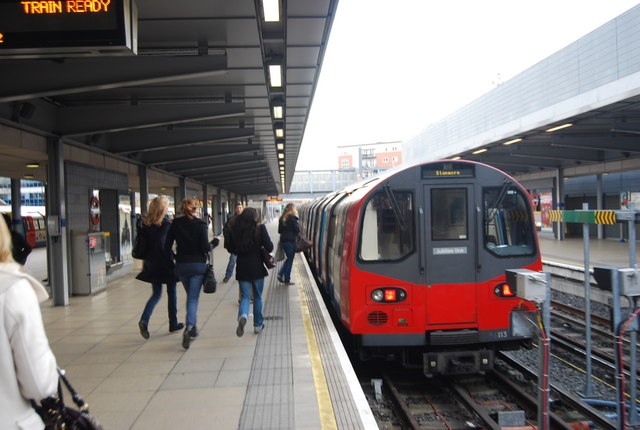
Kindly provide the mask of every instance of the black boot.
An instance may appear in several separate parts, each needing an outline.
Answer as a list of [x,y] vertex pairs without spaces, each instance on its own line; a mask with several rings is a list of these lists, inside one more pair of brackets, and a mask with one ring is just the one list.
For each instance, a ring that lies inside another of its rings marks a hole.
[[191,340],[191,333],[194,327],[189,325],[187,325],[183,333],[182,345],[184,349],[189,349]]

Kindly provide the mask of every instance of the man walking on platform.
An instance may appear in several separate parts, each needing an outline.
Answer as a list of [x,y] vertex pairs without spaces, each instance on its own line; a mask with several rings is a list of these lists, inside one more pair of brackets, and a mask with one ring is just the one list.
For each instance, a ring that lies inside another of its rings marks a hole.
[[[237,202],[234,209],[236,214],[231,214],[223,228],[223,232],[225,243],[224,248],[228,250],[229,238],[230,227],[234,219],[243,212],[243,206],[241,202]],[[236,264],[237,255],[231,252],[230,253],[228,263],[223,281],[224,283],[228,282],[233,274],[234,268]]]

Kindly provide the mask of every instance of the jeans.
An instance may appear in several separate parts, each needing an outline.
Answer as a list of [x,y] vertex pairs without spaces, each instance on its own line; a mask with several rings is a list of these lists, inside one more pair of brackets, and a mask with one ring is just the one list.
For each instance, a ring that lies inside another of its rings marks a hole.
[[[177,304],[176,283],[170,282],[172,283],[167,283],[167,295],[168,315],[170,328],[174,327],[178,325],[177,314]],[[152,295],[148,300],[143,311],[140,321],[148,325],[151,316],[156,305],[160,299],[162,294],[162,283],[152,283]]]
[[225,278],[229,278],[230,279],[232,277],[237,258],[237,254],[230,254],[228,263],[225,274]]
[[295,255],[295,242],[291,241],[281,241],[281,245],[286,258],[279,271],[277,275],[283,277],[284,282],[286,283],[290,282],[291,272],[293,264],[293,260]]
[[187,294],[186,307],[186,325],[191,326],[196,326],[199,297],[205,275],[206,267],[206,263],[194,262],[188,263],[176,263],[176,273],[184,287]]
[[264,284],[264,278],[259,278],[259,279],[248,281],[239,281],[238,280],[241,294],[241,299],[238,312],[238,318],[243,316],[248,317],[252,290],[253,292],[253,323],[254,327],[258,327],[262,326],[264,322],[263,319],[262,308],[263,306],[262,295]]

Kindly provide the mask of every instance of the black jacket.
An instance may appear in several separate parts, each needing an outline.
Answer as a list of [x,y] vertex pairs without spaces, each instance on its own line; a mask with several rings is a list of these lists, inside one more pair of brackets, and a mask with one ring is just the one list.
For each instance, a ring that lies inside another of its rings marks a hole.
[[208,234],[206,222],[198,218],[190,218],[182,216],[177,218],[172,222],[165,241],[165,251],[169,252],[173,246],[174,240],[177,244],[177,249],[175,257],[176,263],[200,262],[207,262],[207,253],[218,245],[219,241],[216,237],[212,242],[208,242]]
[[299,223],[299,219],[295,215],[289,214],[284,221],[279,221],[278,230],[279,235],[280,233],[280,242],[292,242],[296,240],[296,237],[301,230]]
[[143,225],[137,234],[144,234],[147,242],[147,258],[144,259],[142,271],[135,278],[150,283],[174,283],[179,280],[174,271],[174,266],[173,255],[170,249],[168,252],[164,245],[171,223],[165,218],[160,226],[155,225],[149,226]]
[[229,243],[224,243],[228,251],[237,255],[236,276],[236,280],[243,281],[250,281],[266,277],[268,272],[263,263],[261,247],[264,247],[268,252],[272,252],[274,247],[264,224],[258,225],[258,234],[256,247],[248,251],[239,251],[233,237],[232,232],[230,232],[230,238]]

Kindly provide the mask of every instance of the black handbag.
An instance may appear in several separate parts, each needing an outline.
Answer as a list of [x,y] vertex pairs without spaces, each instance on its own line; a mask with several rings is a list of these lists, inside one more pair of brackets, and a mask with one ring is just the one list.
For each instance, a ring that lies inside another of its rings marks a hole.
[[262,256],[263,262],[267,269],[271,269],[275,267],[276,267],[276,262],[274,256],[270,253],[263,247],[261,247]]
[[148,247],[146,235],[144,228],[138,228],[137,231],[132,250],[132,257],[136,259],[145,259],[146,255],[148,251]]
[[304,237],[303,235],[299,233],[296,237],[295,244],[295,251],[296,253],[303,252],[307,251],[312,245],[312,242]]
[[203,282],[203,292],[209,294],[215,293],[217,286],[217,280],[216,280],[210,255],[208,252],[208,263],[206,268],[205,275]]
[[[59,379],[58,384],[58,393],[57,397],[53,396],[41,400],[39,404],[33,401],[32,405],[45,424],[45,430],[104,430],[104,428],[94,417],[89,414],[88,404],[82,398],[69,382],[62,369],[58,368]],[[71,408],[64,403],[61,380],[67,388],[70,393],[75,404],[80,408],[79,410]]]

